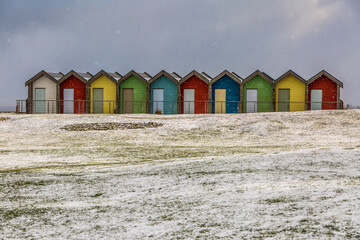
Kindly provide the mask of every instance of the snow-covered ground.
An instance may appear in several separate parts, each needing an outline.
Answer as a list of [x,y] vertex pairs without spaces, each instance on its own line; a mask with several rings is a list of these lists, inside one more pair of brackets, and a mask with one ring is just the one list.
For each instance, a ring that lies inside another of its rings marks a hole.
[[[196,239],[254,239],[360,239],[360,110],[322,111],[287,113],[269,113],[222,115],[177,115],[171,116],[149,115],[28,115],[0,114],[9,120],[0,121],[0,239]],[[128,123],[156,122],[164,125],[156,128],[98,131],[67,131],[62,128],[70,124],[105,122]]]

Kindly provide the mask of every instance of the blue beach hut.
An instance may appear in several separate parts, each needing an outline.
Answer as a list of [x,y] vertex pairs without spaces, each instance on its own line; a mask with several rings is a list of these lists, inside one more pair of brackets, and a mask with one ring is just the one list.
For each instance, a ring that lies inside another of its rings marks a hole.
[[212,96],[212,113],[241,113],[240,95],[241,89],[241,84],[242,80],[241,77],[234,73],[230,73],[229,71],[225,70],[214,78],[210,83],[211,92]]
[[150,102],[151,100],[150,109],[150,113],[155,114],[153,113],[166,114],[178,114],[178,83],[181,79],[181,76],[174,72],[173,73],[169,73],[163,70],[149,80]]

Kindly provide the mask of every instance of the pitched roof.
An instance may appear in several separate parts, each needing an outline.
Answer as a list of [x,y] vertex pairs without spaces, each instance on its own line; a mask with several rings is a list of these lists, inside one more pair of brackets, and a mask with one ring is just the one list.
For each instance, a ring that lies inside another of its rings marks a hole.
[[133,70],[132,70],[125,75],[119,80],[119,84],[123,82],[132,76],[134,76],[142,81],[146,84],[148,84],[148,80],[150,80],[151,76],[145,72],[143,73],[139,73]]
[[148,83],[150,84],[157,80],[158,79],[162,76],[164,76],[171,80],[175,83],[178,84],[178,83],[181,78],[181,77],[174,72],[173,73],[169,73],[164,70],[162,70],[153,77],[150,79]]
[[307,83],[305,79],[304,79],[300,76],[291,70],[288,71],[282,75],[277,79],[276,80],[274,83],[276,84],[277,83],[289,76],[293,76],[294,77],[305,84]]
[[58,83],[60,84],[66,80],[71,76],[74,76],[81,81],[86,84],[89,79],[90,79],[92,75],[91,75],[87,73],[78,73],[73,70],[70,71],[64,76],[60,79],[59,79]]
[[106,72],[111,76],[117,81],[119,81],[121,79],[122,75],[117,72],[114,73]]
[[200,73],[194,70],[189,73],[183,78],[179,81],[179,84],[181,84],[193,76],[195,76],[202,80],[206,83],[209,84],[209,83],[211,79],[211,77],[206,74],[205,76],[204,73],[200,74]]
[[243,80],[244,85],[246,83],[255,77],[258,76],[269,82],[270,84],[274,84],[274,79],[272,78],[264,72],[262,72],[258,70],[257,70],[251,74]]
[[308,84],[309,84],[313,82],[317,79],[324,75],[325,76],[334,82],[338,85],[343,88],[343,83],[341,81],[334,77],[326,71],[324,70],[321,71],[308,80]]
[[45,76],[49,78],[52,81],[56,83],[64,75],[61,72],[57,73],[49,73],[43,70],[42,70],[30,79],[29,80],[25,82],[25,86],[29,86],[28,85],[34,82],[43,76]]
[[104,76],[111,80],[112,81],[113,81],[116,85],[118,81],[109,73],[103,70],[100,71],[95,75],[90,78],[88,82],[88,84],[90,84],[102,76]]
[[232,73],[226,70],[224,70],[224,71],[211,80],[210,84],[213,84],[220,79],[225,76],[225,75],[229,77],[236,82],[240,84],[241,84],[241,79],[242,81],[241,77],[234,73]]

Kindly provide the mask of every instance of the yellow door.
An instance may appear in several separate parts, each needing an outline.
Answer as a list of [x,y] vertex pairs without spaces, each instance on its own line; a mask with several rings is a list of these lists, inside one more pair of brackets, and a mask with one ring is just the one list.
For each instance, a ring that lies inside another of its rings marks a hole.
[[226,89],[215,89],[215,113],[226,113]]

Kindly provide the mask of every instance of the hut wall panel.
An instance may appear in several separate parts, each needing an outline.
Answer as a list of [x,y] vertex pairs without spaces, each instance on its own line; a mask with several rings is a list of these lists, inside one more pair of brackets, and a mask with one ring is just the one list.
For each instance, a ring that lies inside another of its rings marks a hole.
[[[57,111],[57,106],[56,102],[57,96],[57,84],[46,76],[43,76],[38,79],[32,84],[33,88],[32,94],[33,93],[32,99],[35,100],[35,89],[38,88],[45,88],[45,100],[46,98],[45,107],[45,112],[48,113],[56,113]],[[32,108],[34,113],[35,108]],[[34,102],[30,103],[34,105]]]
[[[240,84],[235,81],[229,77],[230,76],[225,75],[214,83],[213,85],[212,83],[212,100],[215,101],[215,89],[226,89],[226,102],[227,100],[226,107],[226,113],[239,113],[240,111]],[[214,114],[215,110],[215,104],[213,101],[212,106],[212,111]]]
[[[177,113],[177,84],[165,76],[162,76],[150,84],[150,100],[153,101],[153,89],[160,88],[164,89],[164,114],[173,114]],[[151,114],[153,111],[153,109],[151,109]]]
[[272,112],[273,110],[273,86],[267,81],[261,77],[260,76],[256,76],[244,84],[243,92],[244,96],[244,112],[248,111],[247,110],[246,107],[247,102],[246,101],[247,97],[246,95],[247,89],[256,89],[258,90],[257,95],[258,93],[257,100],[258,100],[257,109],[258,112]]
[[[321,76],[313,82],[309,84],[308,91],[308,99],[310,103],[311,101],[311,90],[314,89],[322,89],[323,99],[322,109],[337,109],[337,103],[336,105],[337,99],[337,84],[325,76]],[[309,108],[307,109],[310,109],[310,105],[309,103]]]
[[90,98],[91,102],[90,107],[91,112],[93,112],[93,88],[103,88],[103,96],[104,100],[103,107],[103,112],[106,113],[114,113],[116,110],[116,84],[105,76],[100,77],[90,84]]
[[120,91],[120,110],[121,114],[123,112],[122,105],[123,92],[122,88],[132,88],[133,90],[133,97],[134,101],[133,108],[133,113],[146,113],[147,109],[147,102],[146,104],[147,96],[147,85],[141,80],[134,76],[131,76],[123,82],[121,83],[119,87]]
[[196,76],[193,76],[181,84],[181,113],[183,113],[184,107],[183,100],[184,102],[184,89],[195,89],[195,114],[200,114],[207,113],[209,108],[208,103],[208,98],[209,88],[208,84],[203,81]]
[[[290,112],[299,111],[304,111],[305,109],[305,84],[299,80],[292,76],[288,76],[276,84],[276,102],[278,102],[278,90],[281,89],[290,89]],[[276,104],[276,111],[278,111],[278,104]]]
[[[74,90],[74,113],[86,113],[86,101],[85,103],[86,97],[86,84],[74,76],[70,76],[70,77],[60,84],[60,100],[62,101],[64,100],[64,96],[63,96],[65,87],[66,88],[73,88]],[[64,104],[61,104],[60,112],[63,113],[64,109]]]

